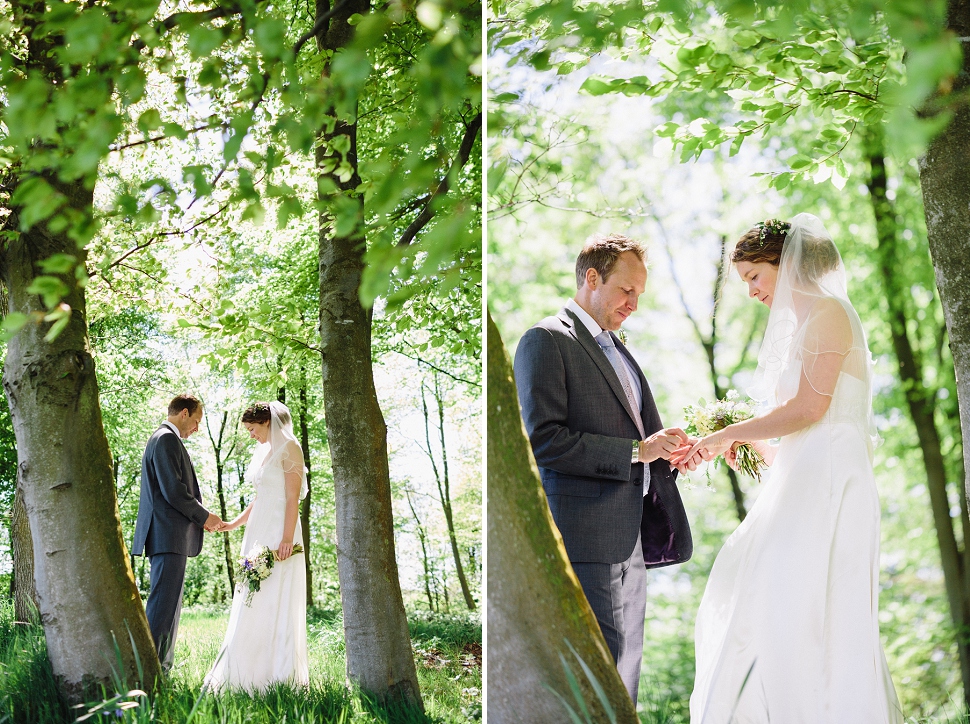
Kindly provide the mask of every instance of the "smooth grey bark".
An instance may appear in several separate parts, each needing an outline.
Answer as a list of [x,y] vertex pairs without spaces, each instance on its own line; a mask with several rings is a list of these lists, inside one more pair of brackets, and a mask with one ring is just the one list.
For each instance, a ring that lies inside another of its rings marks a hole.
[[[118,647],[128,685],[152,686],[158,672],[158,661],[123,541],[115,491],[111,456],[102,423],[95,367],[88,342],[84,294],[72,277],[63,280],[72,290],[64,300],[73,309],[69,324],[53,342],[45,341],[48,325],[30,322],[8,343],[3,378],[17,442],[19,472],[32,540],[37,602],[47,642],[48,653],[60,692],[68,702],[78,702],[100,685],[110,686]],[[37,262],[59,252],[84,258],[73,239],[38,225],[10,240],[1,259],[12,312],[38,315],[47,312],[40,299],[26,291],[38,270]],[[66,185],[49,178],[75,209],[91,211],[91,192],[80,183]],[[144,668],[144,680],[139,676],[132,641]]]
[[468,584],[457,541],[450,490],[450,478],[444,424],[444,402],[437,371],[433,371],[434,388],[432,394],[435,401],[438,421],[437,427],[438,441],[441,451],[441,467],[439,467],[432,450],[428,407],[424,393],[425,387],[422,383],[422,407],[426,437],[427,453],[430,460],[439,494],[439,498],[445,518],[449,541],[461,589],[466,606],[470,610],[477,610]]
[[[970,108],[965,97],[970,90],[970,45],[965,41],[970,35],[970,0],[949,0],[946,26],[964,40],[962,72],[954,79],[951,97],[955,98],[952,121],[929,145],[926,153],[919,161],[920,176],[929,246],[948,333],[956,380],[963,441],[970,440]],[[948,540],[943,554],[947,593],[958,641],[965,702],[970,706],[970,577],[970,549],[965,540],[961,557]],[[964,512],[967,508],[966,497],[970,491],[970,449],[964,444]],[[958,569],[962,575],[959,579],[947,571]],[[938,505],[934,503],[934,519],[942,513],[936,511]]]
[[[334,184],[342,196],[358,204],[360,220],[355,230],[345,235],[337,234],[332,217],[323,210],[320,215],[319,250],[320,318],[324,406],[334,477],[337,538],[337,562],[342,602],[348,678],[379,699],[406,702],[423,709],[396,562],[385,421],[377,399],[372,366],[370,312],[362,307],[359,295],[366,239],[362,236],[363,198],[358,189],[362,181],[357,170],[357,122],[338,117],[332,129],[320,130],[317,163],[319,168],[330,151],[330,143],[343,135],[348,143],[346,158],[354,173],[344,181],[332,172],[319,174]],[[354,27],[349,21],[352,15],[369,12],[369,0],[345,0],[321,27],[317,39],[318,49],[326,55],[323,74],[329,77],[331,56],[352,42]],[[329,2],[320,0],[315,7],[318,19],[331,10]],[[320,199],[325,210],[334,198],[326,194]]]
[[[569,665],[591,715],[582,721],[638,724],[637,714],[618,674],[594,616],[566,556],[565,549],[550,512],[520,414],[511,361],[489,313],[487,317],[487,422],[488,495],[487,502],[487,609],[488,685],[486,693],[489,724],[560,724],[571,720],[559,696],[566,700],[577,713],[581,708],[574,698],[565,667]],[[602,705],[589,678],[583,673],[579,660],[588,666],[617,714],[611,721]]]

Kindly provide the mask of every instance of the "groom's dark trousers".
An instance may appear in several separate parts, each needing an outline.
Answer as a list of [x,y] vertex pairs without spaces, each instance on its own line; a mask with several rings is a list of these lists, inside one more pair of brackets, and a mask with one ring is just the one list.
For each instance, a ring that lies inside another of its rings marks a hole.
[[150,592],[146,607],[146,614],[156,648],[163,670],[167,672],[172,667],[182,599],[187,558],[197,556],[201,550],[205,523],[210,513],[203,507],[201,494],[192,462],[178,434],[164,423],[149,440],[143,457],[139,509],[132,549],[133,555],[148,555],[151,563]]
[[522,414],[554,521],[561,533],[568,556],[632,699],[636,702],[641,660],[646,599],[646,569],[687,561],[692,552],[692,541],[685,511],[667,460],[660,459],[647,465],[632,462],[632,441],[641,438],[633,415],[638,415],[647,437],[663,427],[647,381],[633,358],[614,334],[614,344],[636,371],[642,395],[641,410],[632,410],[611,362],[583,323],[568,309],[543,320],[524,334],[516,350],[514,368]]

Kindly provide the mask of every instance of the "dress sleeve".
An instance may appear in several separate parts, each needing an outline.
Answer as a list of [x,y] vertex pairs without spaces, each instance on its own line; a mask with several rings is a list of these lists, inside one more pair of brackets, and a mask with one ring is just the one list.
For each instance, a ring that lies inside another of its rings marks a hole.
[[796,351],[802,362],[803,375],[817,394],[833,396],[840,372],[859,375],[854,369],[857,353],[862,350],[856,343],[851,320],[842,303],[833,298],[819,300],[812,308]]

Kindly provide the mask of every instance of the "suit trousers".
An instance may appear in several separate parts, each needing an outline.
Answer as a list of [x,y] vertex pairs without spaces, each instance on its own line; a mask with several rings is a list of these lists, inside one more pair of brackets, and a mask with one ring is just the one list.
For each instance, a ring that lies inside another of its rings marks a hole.
[[636,706],[643,650],[643,641],[646,599],[646,573],[639,534],[633,552],[626,561],[616,564],[586,562],[572,564],[574,570],[599,624],[608,647],[616,663],[620,677]]
[[187,556],[182,554],[170,553],[158,553],[150,556],[150,591],[146,607],[146,614],[163,672],[169,672],[174,662],[174,651],[178,628],[183,595]]

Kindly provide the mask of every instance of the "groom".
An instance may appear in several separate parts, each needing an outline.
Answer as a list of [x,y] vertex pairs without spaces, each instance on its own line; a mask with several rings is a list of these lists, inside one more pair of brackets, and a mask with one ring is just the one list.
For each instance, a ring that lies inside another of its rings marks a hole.
[[147,618],[162,668],[166,672],[172,668],[182,599],[187,558],[197,556],[202,549],[203,531],[215,531],[223,521],[203,507],[201,494],[193,465],[182,440],[198,431],[203,412],[201,401],[191,395],[178,395],[169,403],[167,419],[150,438],[143,456],[139,509],[132,549],[133,555],[148,555],[151,563],[150,592],[146,607]]
[[[553,517],[562,536],[568,556],[596,618],[630,697],[636,703],[642,653],[646,598],[646,568],[685,562],[693,552],[690,530],[670,464],[666,461],[690,440],[677,428],[664,429],[647,381],[635,360],[614,333],[636,308],[647,278],[643,247],[637,241],[618,234],[593,236],[587,241],[576,262],[577,295],[555,316],[546,318],[525,333],[516,350],[514,368],[522,414]],[[692,471],[701,458],[697,456],[685,465]]]

